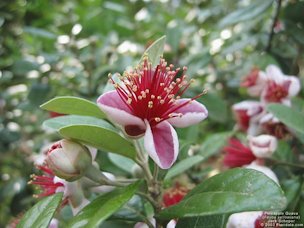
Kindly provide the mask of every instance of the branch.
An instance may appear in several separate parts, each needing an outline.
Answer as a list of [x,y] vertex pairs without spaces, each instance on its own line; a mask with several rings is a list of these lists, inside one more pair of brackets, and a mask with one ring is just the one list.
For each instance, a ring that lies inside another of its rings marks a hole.
[[268,39],[267,45],[265,49],[266,52],[270,52],[271,50],[272,41],[274,36],[274,28],[277,22],[279,17],[279,13],[281,8],[281,4],[282,0],[277,0],[277,5],[275,10],[275,14],[274,15],[272,24]]

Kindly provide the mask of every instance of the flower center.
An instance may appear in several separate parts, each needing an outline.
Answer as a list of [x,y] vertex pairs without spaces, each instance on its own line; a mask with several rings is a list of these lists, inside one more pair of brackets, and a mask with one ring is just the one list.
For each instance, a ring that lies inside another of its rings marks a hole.
[[268,102],[279,102],[288,95],[288,90],[290,83],[291,82],[287,82],[282,85],[280,85],[276,83],[273,81],[269,81],[268,84],[268,86],[265,98]]
[[187,81],[187,76],[185,75],[187,68],[183,66],[183,70],[178,78],[180,72],[180,68],[173,70],[173,65],[168,66],[164,59],[161,59],[159,65],[153,70],[151,64],[146,57],[142,64],[132,71],[126,72],[119,78],[122,83],[115,83],[111,76],[109,76],[110,80],[113,84],[122,100],[134,115],[144,120],[148,120],[151,126],[153,126],[167,119],[175,117],[181,117],[182,113],[178,113],[178,109],[186,105],[193,100],[203,95],[205,92],[202,93],[184,102],[177,102],[188,88],[193,81],[194,80]]

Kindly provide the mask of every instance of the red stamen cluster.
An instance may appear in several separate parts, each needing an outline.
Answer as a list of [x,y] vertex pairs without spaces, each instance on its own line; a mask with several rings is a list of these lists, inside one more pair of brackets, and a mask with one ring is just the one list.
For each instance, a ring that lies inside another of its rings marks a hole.
[[223,148],[225,149],[223,149],[226,153],[224,159],[224,164],[229,167],[241,167],[241,166],[249,164],[257,158],[255,156],[249,148],[242,144],[239,140],[235,139],[230,139],[229,141],[229,145]]
[[185,187],[179,185],[181,184],[176,183],[174,187],[167,189],[163,195],[163,201],[164,207],[168,207],[176,204],[180,202],[185,196],[188,192],[189,190]]
[[54,183],[54,178],[55,176],[52,170],[51,170],[46,166],[37,166],[37,168],[41,170],[44,174],[45,175],[38,176],[34,174],[31,175],[31,180],[27,183],[31,184],[36,185],[40,187],[42,191],[42,193],[33,196],[38,198],[48,196],[56,193],[57,188],[62,187],[64,187],[65,186],[61,183],[60,182]]
[[271,102],[279,102],[284,98],[288,96],[288,90],[290,83],[290,82],[285,83],[282,85],[280,85],[276,83],[273,81],[269,81],[268,84],[267,91],[265,97],[266,101]]
[[184,93],[188,88],[193,80],[187,81],[185,73],[187,68],[183,67],[182,75],[178,78],[178,73],[180,72],[180,68],[173,70],[174,66],[172,64],[168,66],[164,59],[161,59],[159,65],[153,70],[151,64],[146,57],[140,66],[133,71],[125,72],[124,75],[120,77],[121,84],[115,83],[110,74],[109,77],[121,98],[134,115],[144,120],[148,120],[152,127],[158,123],[167,119],[183,115],[180,113],[175,113],[178,109],[186,105],[193,100],[203,95],[205,92],[202,93],[192,98],[191,100],[181,103],[176,102]]

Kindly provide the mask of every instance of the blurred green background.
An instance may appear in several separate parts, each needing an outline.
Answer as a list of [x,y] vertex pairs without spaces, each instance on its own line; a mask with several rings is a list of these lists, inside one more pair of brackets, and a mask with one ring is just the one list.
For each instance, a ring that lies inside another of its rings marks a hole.
[[188,140],[198,144],[214,133],[232,130],[234,123],[230,110],[231,104],[247,98],[246,92],[239,88],[240,79],[249,72],[253,66],[259,66],[263,71],[270,62],[279,65],[286,74],[303,76],[304,20],[304,1],[282,1],[279,8],[277,1],[267,0],[186,0],[139,1],[135,0],[122,1],[84,0],[75,1],[61,0],[1,0],[0,5],[0,174],[0,227],[29,208],[36,201],[32,197],[33,187],[26,185],[31,173],[35,172],[31,160],[31,154],[39,152],[41,147],[47,142],[58,138],[58,135],[48,134],[41,127],[43,120],[49,118],[51,114],[39,109],[39,105],[56,96],[68,95],[81,97],[94,101],[102,92],[106,84],[108,73],[122,72],[129,66],[135,66],[146,48],[159,37],[166,35],[166,43],[164,56],[168,62],[178,66],[188,66],[188,76],[197,79],[187,95],[192,96],[208,88],[208,94],[199,99],[209,109],[209,119],[201,124],[179,132],[181,141]]

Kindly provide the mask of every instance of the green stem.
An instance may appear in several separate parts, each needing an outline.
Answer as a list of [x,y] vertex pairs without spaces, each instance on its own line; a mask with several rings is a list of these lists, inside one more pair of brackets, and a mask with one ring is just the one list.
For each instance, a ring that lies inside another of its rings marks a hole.
[[141,146],[138,140],[134,140],[134,143],[137,150],[137,156],[136,161],[137,163],[142,169],[145,174],[145,175],[147,182],[151,182],[153,179],[153,175],[152,177],[151,171],[149,167],[148,161],[145,157],[145,155]]
[[158,179],[159,167],[155,164],[157,163],[154,163],[154,167],[153,176],[154,181],[158,181]]
[[124,207],[133,212],[139,217],[143,219],[144,223],[145,223],[147,224],[149,228],[154,228],[154,225],[149,221],[150,220],[134,208],[127,205],[124,206]]
[[149,195],[148,195],[145,193],[141,192],[137,192],[136,194],[143,197],[144,198],[151,203],[154,208],[157,207],[158,207],[157,202],[155,202],[153,198]]
[[102,185],[106,185],[119,187],[123,187],[128,185],[128,184],[115,181],[109,180],[99,169],[92,165],[86,170],[85,176],[93,181],[98,183]]
[[276,24],[278,20],[281,7],[282,0],[277,0],[277,4],[273,18],[272,24],[270,29],[271,29],[269,34],[268,41],[266,46],[265,51],[269,53],[271,50],[272,42],[274,35],[274,29]]

